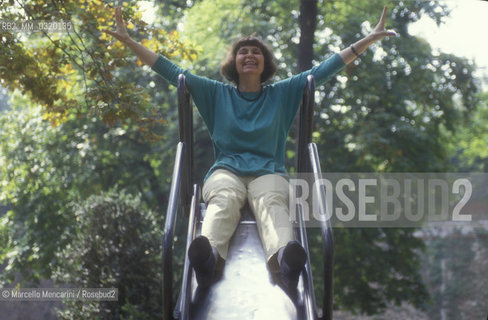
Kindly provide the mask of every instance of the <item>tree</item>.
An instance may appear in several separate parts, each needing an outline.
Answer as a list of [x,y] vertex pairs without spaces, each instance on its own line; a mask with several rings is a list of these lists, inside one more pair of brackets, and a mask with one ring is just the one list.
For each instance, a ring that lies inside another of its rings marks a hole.
[[488,139],[487,132],[488,110],[488,93],[484,91],[480,96],[481,103],[479,108],[475,112],[469,122],[467,120],[466,125],[451,133],[449,132],[444,133],[449,147],[450,165],[454,171],[467,172],[488,172]]
[[69,301],[65,303],[66,309],[57,312],[61,319],[76,319],[80,318],[99,319],[161,319],[160,301],[162,300],[160,287],[161,271],[160,264],[162,231],[160,227],[162,223],[153,211],[141,210],[143,205],[139,199],[118,190],[114,190],[99,196],[92,196],[82,203],[77,204],[72,207],[77,223],[75,228],[73,240],[58,254],[63,263],[56,268],[53,277],[57,282],[80,288],[117,288],[117,301]]
[[422,232],[427,244],[426,256],[423,265],[423,275],[432,294],[433,303],[427,306],[427,312],[432,319],[481,319],[486,316],[486,310],[481,302],[488,300],[488,293],[486,289],[487,282],[484,273],[488,265],[488,232],[482,228],[467,228],[461,229],[453,228],[447,229],[433,228]]
[[2,219],[2,231],[8,235],[9,241],[1,247],[1,260],[7,262],[7,271],[23,271],[35,278],[41,276],[49,278],[53,263],[56,263],[55,253],[64,247],[70,239],[60,235],[69,235],[76,223],[68,205],[117,186],[135,194],[143,194],[146,206],[164,208],[164,192],[169,174],[164,171],[161,157],[156,153],[159,148],[146,141],[143,133],[131,126],[119,126],[110,128],[95,118],[70,116],[60,125],[53,127],[42,119],[42,111],[38,106],[24,109],[15,108],[1,117],[0,122],[2,126],[0,149],[0,174],[2,185],[0,202],[10,204],[11,210]]
[[298,55],[298,68],[299,72],[311,69],[313,66],[312,62],[314,57],[313,50],[314,38],[316,29],[317,9],[317,0],[300,0],[300,16],[299,20],[300,24],[300,39]]
[[[29,96],[31,101],[43,105],[44,117],[56,125],[65,120],[70,113],[83,114],[89,113],[95,115],[111,125],[131,119],[140,124],[150,134],[149,127],[164,120],[158,109],[153,107],[153,100],[146,89],[133,82],[124,81],[123,73],[139,72],[134,59],[120,42],[114,41],[100,30],[113,27],[113,7],[99,0],[91,1],[82,0],[64,1],[55,1],[50,4],[37,0],[27,1],[3,2],[0,6],[0,18],[13,21],[31,21],[42,20],[59,22],[63,21],[67,23],[66,31],[55,33],[42,30],[38,33],[7,32],[1,39],[0,63],[10,67],[0,69],[1,84],[12,90],[17,89]],[[136,1],[124,2],[124,17],[130,21],[128,28],[139,37],[144,36],[146,45],[167,56],[181,56],[188,59],[194,59],[196,53],[186,44],[178,40],[178,33],[167,33],[163,30],[151,27],[141,20],[141,14],[138,10]]]
[[[85,199],[91,195],[118,186],[136,194],[142,194],[146,205],[155,208],[165,207],[165,192],[170,170],[164,161],[172,161],[173,150],[165,152],[175,140],[173,116],[170,108],[174,101],[174,94],[164,85],[150,96],[148,89],[162,83],[156,75],[143,75],[149,70],[137,67],[137,61],[120,44],[105,37],[99,30],[112,27],[113,7],[100,1],[76,1],[54,2],[48,5],[41,1],[28,1],[0,4],[0,19],[19,21],[25,19],[65,20],[73,24],[73,29],[62,33],[32,33],[10,32],[1,35],[0,63],[10,68],[0,68],[1,84],[8,87],[13,97],[12,110],[3,113],[0,121],[2,125],[0,148],[0,203],[8,205],[10,209],[1,219],[0,227],[3,239],[7,239],[0,249],[0,263],[7,265],[3,276],[12,278],[14,272],[22,272],[26,281],[51,276],[52,265],[56,263],[55,253],[63,248],[70,240],[59,236],[66,230],[71,230],[75,223],[67,207],[68,203]],[[137,37],[143,34],[147,39],[145,43],[165,55],[193,59],[195,52],[178,39],[178,33],[168,33],[148,26],[141,20],[134,1],[124,4],[126,14],[138,27],[130,26]]]
[[[444,129],[451,130],[462,124],[461,119],[466,118],[477,105],[477,84],[472,75],[473,67],[467,60],[442,53],[435,56],[427,42],[408,35],[407,26],[418,19],[420,13],[424,12],[439,21],[445,13],[437,3],[431,3],[410,1],[406,3],[387,3],[392,13],[391,26],[401,37],[382,42],[381,47],[375,45],[355,63],[346,69],[346,76],[339,76],[338,81],[327,86],[327,99],[323,99],[319,106],[319,115],[316,119],[317,143],[323,155],[323,169],[333,172],[370,171],[379,172],[398,172],[439,171],[448,168],[446,147],[441,133]],[[426,289],[421,283],[419,272],[420,262],[418,252],[424,248],[423,243],[414,237],[414,229],[336,229],[334,233],[336,246],[336,297],[339,304],[357,312],[375,313],[385,307],[388,300],[397,303],[403,300],[421,307],[427,298]],[[323,50],[329,46],[344,46],[359,39],[370,27],[367,21],[374,21],[376,3],[343,3],[323,7],[324,24],[330,29],[331,34],[341,34],[340,40],[324,41]],[[454,96],[461,96],[461,108],[456,107]],[[379,266],[387,266],[387,270],[378,270]],[[363,30],[356,30],[359,24]]]

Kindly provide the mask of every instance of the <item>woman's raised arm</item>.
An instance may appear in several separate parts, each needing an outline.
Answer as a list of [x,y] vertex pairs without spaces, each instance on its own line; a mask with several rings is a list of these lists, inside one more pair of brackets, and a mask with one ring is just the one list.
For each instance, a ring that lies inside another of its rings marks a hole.
[[103,31],[109,34],[123,43],[128,46],[139,59],[145,64],[152,67],[158,58],[158,54],[157,54],[131,38],[127,31],[124,21],[123,22],[121,7],[117,7],[115,10],[116,25],[116,29],[115,31],[104,29]]
[[373,31],[368,35],[366,37],[359,40],[347,48],[343,50],[339,53],[345,64],[348,64],[353,61],[372,44],[377,41],[385,37],[390,36],[396,36],[396,32],[385,30],[384,26],[386,17],[387,9],[385,5],[380,20]]

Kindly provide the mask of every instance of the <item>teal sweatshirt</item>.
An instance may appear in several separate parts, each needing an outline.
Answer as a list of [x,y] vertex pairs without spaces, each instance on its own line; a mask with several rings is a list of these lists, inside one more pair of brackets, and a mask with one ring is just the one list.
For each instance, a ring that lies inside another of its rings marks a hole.
[[186,78],[186,83],[193,100],[207,127],[213,143],[215,162],[207,174],[205,180],[217,168],[227,169],[241,176],[257,176],[276,173],[281,174],[286,174],[285,163],[285,145],[288,134],[300,104],[307,77],[311,73],[314,77],[317,85],[322,84],[344,68],[345,64],[339,54],[334,54],[319,65],[309,70],[275,83],[264,86],[262,93],[258,92],[240,92],[243,96],[254,101],[248,101],[240,96],[235,86],[195,75],[179,67],[160,54],[152,69],[176,87],[179,74],[184,74]]

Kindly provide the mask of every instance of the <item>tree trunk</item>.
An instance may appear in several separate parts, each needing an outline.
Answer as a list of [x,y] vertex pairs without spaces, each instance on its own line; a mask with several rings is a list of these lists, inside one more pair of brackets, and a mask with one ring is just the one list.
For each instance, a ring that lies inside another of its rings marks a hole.
[[317,11],[317,0],[301,0],[300,9],[300,16],[299,20],[301,33],[298,51],[298,73],[309,69],[312,67],[314,35],[316,27]]

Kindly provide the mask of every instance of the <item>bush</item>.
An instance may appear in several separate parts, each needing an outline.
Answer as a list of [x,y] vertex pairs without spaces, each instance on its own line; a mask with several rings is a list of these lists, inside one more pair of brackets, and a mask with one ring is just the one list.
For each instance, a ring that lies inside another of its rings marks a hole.
[[58,314],[61,319],[155,319],[161,318],[161,234],[160,227],[153,212],[141,209],[140,198],[113,191],[99,196],[93,196],[84,202],[73,207],[77,223],[71,243],[59,254],[59,261],[63,261],[62,265],[57,266],[53,278],[57,283],[82,288],[118,288],[118,301],[66,301],[64,310],[58,310]]

